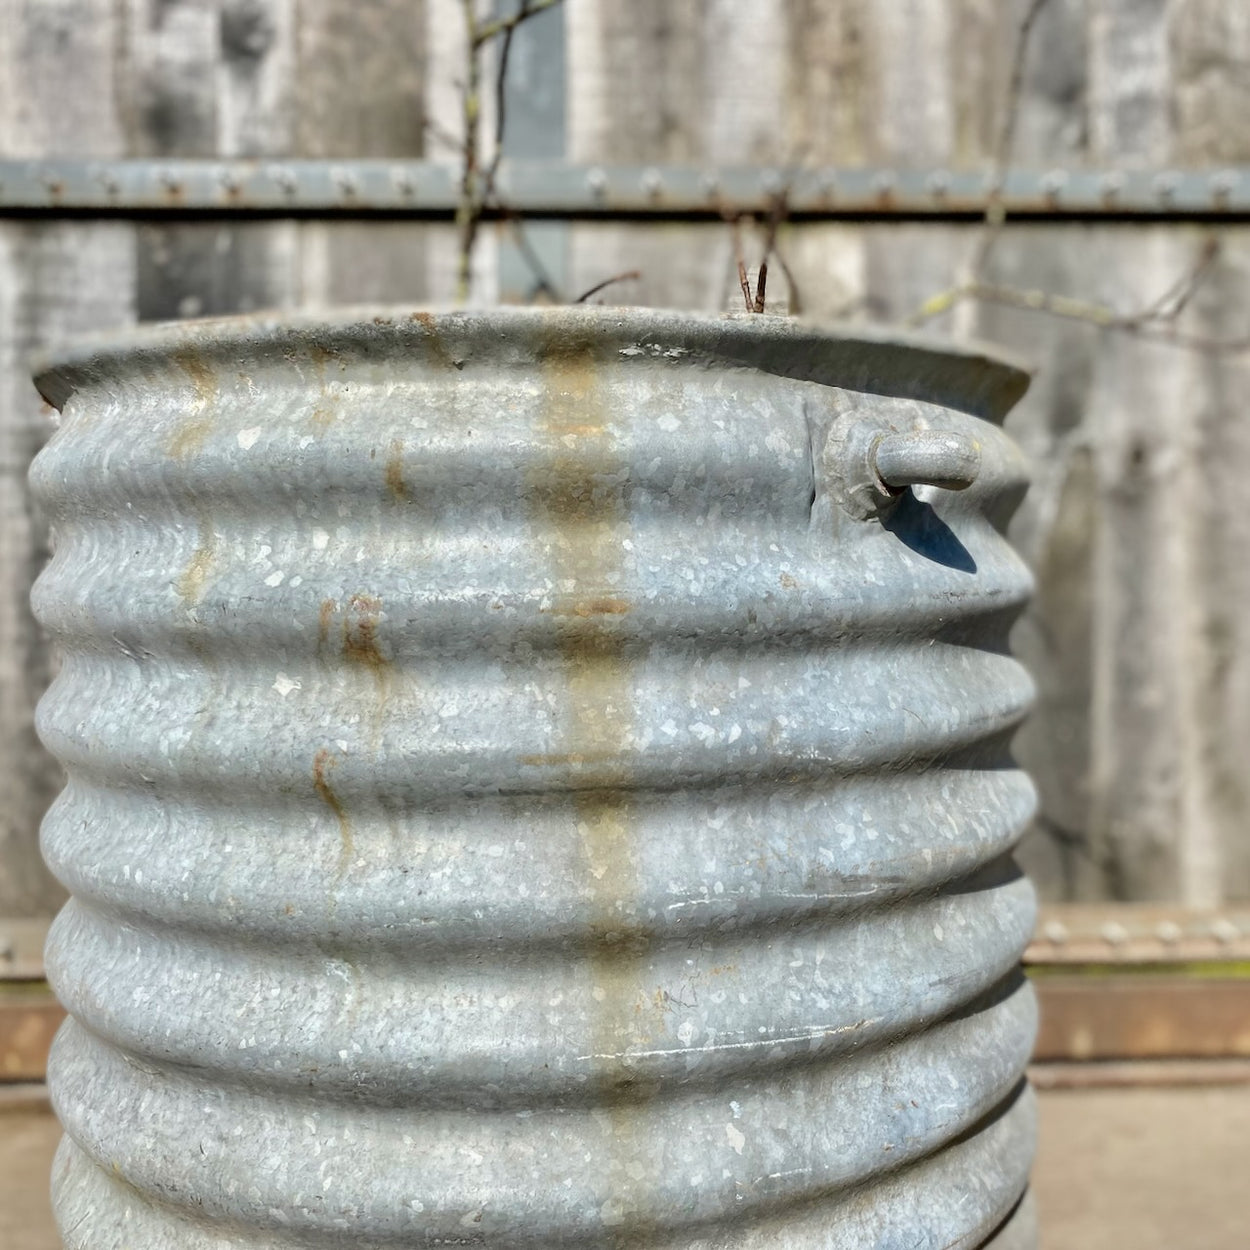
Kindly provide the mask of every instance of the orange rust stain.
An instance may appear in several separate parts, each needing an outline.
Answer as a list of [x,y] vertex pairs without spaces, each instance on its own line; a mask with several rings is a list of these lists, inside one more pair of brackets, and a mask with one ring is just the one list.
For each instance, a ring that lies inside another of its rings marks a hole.
[[321,748],[315,753],[312,770],[314,788],[318,796],[334,814],[339,824],[340,838],[340,854],[336,872],[336,880],[341,880],[349,867],[354,850],[354,836],[350,819],[342,802],[330,785],[329,775],[337,764],[337,759],[328,748]]
[[382,607],[382,600],[377,596],[366,594],[353,594],[348,602],[348,610],[343,619],[343,656],[349,661],[377,670],[386,667],[387,662],[378,645],[377,633]]
[[200,451],[214,423],[208,413],[218,394],[218,379],[212,368],[195,350],[174,351],[171,358],[191,380],[196,396],[193,411],[189,419],[181,423],[167,445],[168,454],[176,460],[184,460]]
[[176,589],[180,598],[189,606],[199,603],[203,596],[215,555],[215,539],[210,533],[207,538],[202,537],[200,542],[189,563],[177,580]]
[[424,329],[434,359],[442,367],[454,369],[460,367],[448,350],[438,330],[436,321],[433,315],[427,311],[416,311],[411,314],[411,319],[419,323]]
[[601,438],[606,432],[602,424],[585,422],[587,423],[568,423],[560,425],[560,436],[563,442],[567,445],[578,439],[585,438]]
[[385,480],[388,491],[398,501],[407,502],[411,497],[403,477],[403,457],[404,445],[401,439],[395,439],[390,442],[385,468]]
[[206,405],[214,401],[218,393],[218,383],[217,376],[210,364],[206,362],[198,352],[192,349],[186,349],[173,352],[172,359],[190,378],[194,386],[198,398]]
[[175,582],[175,590],[187,608],[192,608],[201,601],[216,558],[217,540],[211,517],[206,508],[202,508],[197,519],[198,531],[197,546],[190,560]]
[[181,423],[167,445],[167,452],[175,460],[184,461],[200,451],[212,427],[212,419],[198,415],[191,420]]
[[614,616],[625,615],[631,611],[631,604],[626,599],[611,597],[592,597],[584,599],[571,599],[560,603],[549,610],[552,615],[585,619],[602,616]]
[[518,757],[519,763],[529,766],[561,766],[570,765],[579,766],[591,763],[619,760],[619,753],[611,751],[577,751],[579,752],[526,754]]
[[319,373],[323,374],[326,365],[332,361],[338,361],[341,371],[346,368],[346,364],[336,350],[320,344],[312,344],[308,350],[309,357]]
[[336,401],[328,396],[324,401],[315,405],[309,417],[309,422],[318,433],[325,433],[336,420]]
[[330,627],[339,605],[337,601],[331,598],[326,598],[320,605],[318,617],[318,628],[317,651],[318,656],[323,654],[329,639]]
[[789,574],[782,572],[779,577],[780,585],[786,589],[795,589],[798,585],[797,581]]

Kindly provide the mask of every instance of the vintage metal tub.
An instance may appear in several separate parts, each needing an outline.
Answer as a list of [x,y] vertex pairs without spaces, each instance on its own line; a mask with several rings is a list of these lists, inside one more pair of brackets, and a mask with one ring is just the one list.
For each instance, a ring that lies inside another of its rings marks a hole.
[[1034,1125],[1023,1074],[1034,1032],[1034,998],[1016,970],[1035,904],[1009,856],[1034,803],[1007,743],[1032,694],[1005,641],[1031,581],[1000,533],[1024,488],[1019,454],[997,423],[1027,384],[1020,370],[979,354],[766,317],[697,317],[638,310],[385,311],[327,319],[236,319],[162,327],[65,355],[37,379],[65,420],[32,472],[57,543],[34,600],[65,661],[40,710],[40,731],[70,777],[43,830],[46,859],[73,894],[50,939],[48,970],[70,1015],[52,1054],[50,1085],[66,1134],[54,1175],[57,1219],[71,1250],[326,1246],[967,1247],[1032,1244],[1025,1189]]

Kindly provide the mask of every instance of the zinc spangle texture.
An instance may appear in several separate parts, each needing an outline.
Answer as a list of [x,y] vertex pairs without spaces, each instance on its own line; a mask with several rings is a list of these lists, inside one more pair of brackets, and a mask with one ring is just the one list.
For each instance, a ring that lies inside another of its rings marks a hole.
[[[1032,1105],[1022,1079],[1035,1028],[1033,997],[1015,969],[1033,922],[1033,892],[1009,861],[1034,800],[1006,745],[1032,694],[1005,641],[1030,579],[1000,534],[1024,487],[1019,456],[996,422],[1024,386],[1016,369],[979,356],[766,318],[704,318],[612,309],[439,314],[385,309],[333,320],[234,319],[151,330],[62,358],[38,379],[65,421],[32,472],[58,541],[34,603],[66,659],[40,710],[40,731],[70,777],[43,830],[46,857],[74,896],[53,928],[48,969],[72,1016],[55,1045],[49,1080],[66,1133],[54,1180],[58,1220],[69,1248],[355,1246],[1028,1246]],[[836,430],[862,419],[898,429],[950,430],[979,448],[980,472],[969,490],[907,489],[881,517],[852,517],[839,504]]]

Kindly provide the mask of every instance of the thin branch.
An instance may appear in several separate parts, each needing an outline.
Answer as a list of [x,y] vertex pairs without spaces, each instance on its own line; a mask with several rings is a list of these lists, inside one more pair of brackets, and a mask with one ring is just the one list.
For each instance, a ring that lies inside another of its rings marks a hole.
[[761,314],[765,312],[766,289],[768,267],[766,259],[761,261],[758,272],[753,307],[752,311],[757,314]]
[[951,290],[933,298],[922,308],[920,320],[912,319],[908,324],[913,325],[946,311],[967,299],[1004,305],[1027,311],[1037,312],[1085,324],[1099,329],[1128,334],[1151,341],[1198,351],[1220,354],[1235,354],[1250,350],[1250,337],[1223,339],[1178,330],[1173,319],[1163,320],[1156,315],[1123,314],[1103,305],[1035,289],[1026,289],[975,282]]
[[[496,181],[503,153],[503,139],[506,122],[506,77],[513,36],[520,25],[533,16],[558,4],[561,0],[521,0],[514,14],[480,25],[477,16],[477,0],[462,0],[467,46],[467,76],[462,92],[463,134],[460,192],[456,213],[458,239],[457,296],[459,302],[466,302],[470,293],[472,255],[486,207],[498,204]],[[496,107],[493,151],[484,171],[480,166],[480,139],[478,125],[481,115],[481,55],[486,45],[499,36],[502,40],[493,83]],[[554,291],[518,225],[513,230],[523,254],[543,286]]]
[[480,115],[480,44],[475,0],[461,0],[468,48],[466,81],[462,91],[463,144],[460,189],[455,218],[458,238],[457,299],[459,303],[466,303],[470,294],[472,254],[481,220],[483,204],[480,192],[478,165],[478,119]]
[[1221,252],[1221,245],[1217,236],[1213,235],[1206,239],[1192,268],[1181,276],[1174,285],[1138,315],[1141,320],[1175,320],[1184,310],[1210,273]]
[[607,287],[616,283],[632,280],[637,280],[641,278],[641,270],[629,270],[605,279],[585,291],[575,299],[573,303],[583,303]]
[[1001,125],[994,150],[991,178],[985,209],[984,228],[975,248],[967,270],[969,280],[976,281],[983,277],[990,257],[1005,223],[1005,178],[1011,162],[1023,88],[1024,74],[1033,28],[1041,12],[1050,0],[1030,0],[1029,6],[1017,30]]
[[514,244],[534,276],[536,292],[544,292],[556,303],[564,302],[562,294],[550,276],[524,229],[523,221],[516,212],[501,206],[501,211],[507,221]]
[[496,177],[503,154],[503,142],[506,120],[506,79],[513,38],[518,26],[533,12],[523,0],[519,10],[503,29],[501,45],[497,61],[495,80],[495,130],[492,157],[484,178],[482,192],[483,204],[487,203],[495,194]]
[[774,247],[774,254],[786,280],[789,292],[789,313],[794,317],[802,314],[802,303],[797,283],[789,265],[784,255],[778,247]]
[[547,9],[554,7],[561,0],[522,0],[520,7],[514,14],[491,22],[477,29],[475,46],[479,48],[500,34],[510,34],[518,26],[528,19]]

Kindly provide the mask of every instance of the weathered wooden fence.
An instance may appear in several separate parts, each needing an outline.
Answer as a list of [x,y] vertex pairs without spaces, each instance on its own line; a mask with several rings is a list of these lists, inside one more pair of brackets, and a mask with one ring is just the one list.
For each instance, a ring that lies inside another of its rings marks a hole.
[[[1247,759],[1250,755],[1250,425],[1244,413],[1250,354],[1213,350],[1210,341],[1250,333],[1250,214],[1220,199],[1182,209],[1174,174],[1250,164],[1250,7],[1237,0],[1049,0],[1037,19],[1023,76],[1012,164],[1026,170],[1107,173],[1105,201],[1086,212],[1064,209],[1064,172],[1034,181],[1046,193],[1001,232],[986,278],[1014,289],[1042,289],[1132,311],[1163,295],[1216,233],[1221,252],[1178,324],[1202,341],[1186,348],[1000,303],[960,303],[930,328],[997,341],[1037,365],[1037,383],[1011,423],[1035,461],[1036,484],[1014,533],[1038,574],[1038,598],[1017,639],[1041,689],[1038,712],[1019,739],[1019,752],[1038,780],[1043,811],[1023,853],[1046,898],[1071,901],[1166,900],[1201,908],[1250,901]],[[509,156],[597,165],[837,167],[986,172],[991,166],[1025,0],[566,0],[517,39]],[[0,0],[0,158],[259,158],[261,165],[296,157],[340,161],[346,186],[358,158],[455,160],[462,39],[459,0]],[[32,706],[54,663],[25,606],[47,542],[22,486],[25,467],[48,428],[23,363],[29,353],[78,332],[153,319],[358,302],[445,303],[454,293],[454,241],[446,212],[373,214],[349,197],[333,212],[214,213],[181,208],[175,186],[160,209],[72,210],[53,185],[42,207],[9,203],[0,236],[0,920],[49,915],[59,896],[36,859],[37,819],[59,782],[32,735]],[[957,279],[982,229],[969,207],[944,207],[941,173],[922,212],[881,179],[878,199],[849,209],[836,198],[785,223],[780,238],[805,314],[898,322]],[[730,231],[712,212],[647,211],[616,219],[585,194],[588,211],[533,227],[535,245],[562,291],[573,294],[622,269],[643,276],[611,293],[625,303],[720,309],[734,284]],[[477,265],[478,298],[515,295],[529,280],[504,222],[488,232]],[[1117,173],[1148,171],[1155,207],[1117,213]]]

